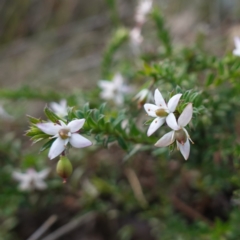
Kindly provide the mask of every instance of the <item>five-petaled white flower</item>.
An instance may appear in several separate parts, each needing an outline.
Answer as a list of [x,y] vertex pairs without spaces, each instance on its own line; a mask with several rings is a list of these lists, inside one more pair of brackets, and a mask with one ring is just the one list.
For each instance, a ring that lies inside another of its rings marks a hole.
[[141,0],[136,10],[135,19],[136,22],[140,25],[144,24],[144,23],[146,20],[146,15],[151,11],[152,7],[152,0]]
[[158,128],[162,126],[165,122],[165,120],[170,127],[172,121],[174,121],[175,117],[173,113],[175,110],[178,104],[179,100],[182,95],[183,94],[177,94],[170,98],[167,105],[165,102],[159,90],[157,89],[156,88],[154,96],[155,102],[156,105],[147,103],[144,106],[145,110],[149,116],[153,117],[155,118],[151,124],[150,125],[147,134],[149,136],[153,134]]
[[240,38],[239,37],[235,37],[234,40],[235,45],[235,49],[233,50],[233,54],[237,56],[240,56]]
[[177,147],[180,151],[185,159],[186,160],[188,159],[190,151],[190,144],[189,140],[192,141],[187,131],[184,127],[189,123],[192,117],[193,110],[192,105],[192,103],[189,103],[185,108],[179,117],[177,121],[176,120],[175,116],[173,115],[172,121],[168,125],[174,130],[164,135],[155,145],[155,146],[160,147],[165,147],[172,144],[176,139]]
[[54,112],[56,114],[60,117],[64,117],[68,114],[67,109],[67,101],[65,99],[61,99],[59,103],[53,102],[52,101],[49,105],[50,107]]
[[37,172],[33,169],[31,168],[26,171],[26,173],[14,172],[13,171],[12,177],[16,180],[20,182],[19,189],[23,191],[38,189],[39,190],[43,190],[47,188],[47,186],[46,184],[43,180],[47,177],[50,171],[50,169],[45,169],[39,172]]
[[54,123],[50,122],[46,123],[40,123],[36,124],[37,127],[45,133],[49,135],[53,135],[52,139],[53,138],[56,138],[51,147],[48,156],[51,160],[52,159],[56,157],[62,153],[69,142],[73,147],[78,148],[83,148],[92,145],[92,142],[77,133],[82,127],[84,125],[85,119],[78,119],[70,122],[66,125],[63,121],[59,120],[60,124],[61,125]]
[[98,84],[102,91],[100,95],[101,97],[102,98],[106,100],[114,100],[116,104],[121,105],[124,101],[124,94],[129,93],[132,91],[132,88],[124,84],[124,80],[121,74],[120,73],[116,73],[118,74],[115,74],[112,81],[100,80]]

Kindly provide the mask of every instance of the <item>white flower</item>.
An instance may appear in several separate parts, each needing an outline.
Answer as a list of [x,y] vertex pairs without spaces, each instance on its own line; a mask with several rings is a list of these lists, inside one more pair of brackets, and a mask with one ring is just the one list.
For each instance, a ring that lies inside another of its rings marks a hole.
[[175,117],[173,113],[175,110],[178,104],[179,100],[182,95],[183,94],[177,94],[170,98],[167,105],[166,104],[159,90],[157,89],[156,88],[154,96],[155,102],[156,105],[147,103],[144,106],[145,110],[149,116],[153,117],[155,118],[151,124],[150,125],[147,134],[149,136],[153,134],[158,128],[162,126],[165,122],[165,120],[170,127],[172,121],[174,121]]
[[60,117],[63,117],[67,115],[68,114],[67,109],[67,101],[65,99],[61,99],[59,103],[53,102],[52,101],[49,105],[50,107],[54,112],[56,114]]
[[143,39],[143,38],[141,34],[141,28],[139,27],[134,27],[130,32],[130,37],[131,43],[134,47],[138,46],[137,47],[142,43]]
[[83,148],[92,145],[92,142],[77,133],[82,127],[84,125],[85,119],[78,119],[70,122],[66,125],[63,121],[59,120],[60,124],[61,125],[54,123],[50,122],[46,123],[40,123],[36,124],[37,127],[45,133],[54,136],[51,138],[56,138],[51,147],[48,156],[51,160],[52,159],[56,157],[62,153],[69,142],[73,147],[78,148]]
[[185,108],[179,117],[177,122],[175,116],[173,115],[174,117],[170,123],[171,124],[167,124],[174,130],[164,135],[155,145],[155,146],[160,147],[165,147],[171,144],[176,140],[177,146],[177,148],[181,150],[180,151],[185,159],[186,160],[188,159],[190,151],[190,144],[189,140],[192,141],[187,131],[184,127],[189,123],[192,117],[193,110],[192,105],[192,103],[189,103]]
[[37,172],[33,169],[29,169],[25,172],[27,173],[13,172],[12,177],[16,180],[20,182],[19,189],[23,191],[30,190],[38,189],[39,190],[43,190],[47,188],[47,186],[45,182],[43,181],[48,175],[50,171],[49,169],[46,169],[39,172]]
[[233,50],[233,54],[236,56],[240,56],[240,38],[239,37],[235,37],[234,40],[235,45],[235,49]]
[[129,93],[132,91],[132,88],[124,84],[124,80],[121,74],[120,73],[116,73],[112,81],[100,80],[98,84],[102,91],[100,95],[101,97],[102,98],[106,100],[114,100],[116,104],[120,105],[123,103],[124,99],[124,94]]
[[152,7],[152,0],[141,0],[136,10],[135,19],[136,22],[141,25],[146,21],[146,15],[151,11]]

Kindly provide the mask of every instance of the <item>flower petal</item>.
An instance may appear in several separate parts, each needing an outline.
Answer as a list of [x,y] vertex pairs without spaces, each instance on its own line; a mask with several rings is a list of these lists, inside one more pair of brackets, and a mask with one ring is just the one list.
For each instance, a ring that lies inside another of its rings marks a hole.
[[55,102],[51,102],[49,105],[52,110],[57,114],[61,116],[66,116],[67,114],[67,101],[64,99],[62,99],[59,104]]
[[42,131],[47,134],[52,135],[56,135],[61,128],[61,126],[57,124],[51,122],[47,123],[39,123],[35,125]]
[[177,145],[180,150],[181,153],[185,159],[186,160],[188,159],[190,151],[190,143],[188,139],[187,140],[183,145],[181,144],[177,141]]
[[116,95],[115,93],[113,98],[116,104],[118,105],[122,105],[124,101],[124,97],[122,93],[121,92],[117,92]]
[[26,174],[21,173],[17,172],[13,172],[12,176],[15,180],[20,181],[25,181],[23,180],[28,179],[28,175]]
[[159,107],[153,104],[150,104],[146,103],[145,105],[144,103],[144,108],[148,115],[152,117],[157,117],[157,116],[155,112],[158,108],[159,110]]
[[123,76],[119,73],[116,73],[113,78],[112,82],[113,82],[116,88],[116,89],[122,86],[124,81],[124,80]]
[[240,56],[240,48],[238,49],[234,49],[233,51],[233,55],[238,56]]
[[113,99],[114,97],[115,86],[114,85],[112,82],[104,80],[100,80],[98,83],[98,85],[102,90],[102,92],[100,94],[101,98],[105,99],[106,100]]
[[238,37],[234,37],[235,48],[236,47],[238,49],[240,49],[240,38]]
[[155,103],[156,105],[161,107],[167,109],[167,106],[162,96],[162,95],[158,89],[156,89],[154,95]]
[[168,108],[170,112],[174,112],[182,95],[183,94],[177,94],[173,96],[173,98],[172,96],[168,102]]
[[150,125],[148,130],[147,135],[148,136],[152,135],[155,131],[163,125],[165,121],[165,118],[162,118],[158,117],[154,119]]
[[50,169],[46,168],[48,169],[45,169],[41,171],[38,173],[37,174],[38,178],[43,179],[45,179],[48,175],[50,173]]
[[21,182],[19,186],[19,189],[23,191],[31,190],[32,188],[31,181],[27,181],[25,180]]
[[71,145],[76,148],[82,148],[87,147],[92,145],[92,142],[79,134],[74,133],[69,140]]
[[178,125],[182,127],[185,127],[190,121],[192,117],[193,110],[192,105],[192,103],[189,103],[185,108],[178,119]]
[[59,121],[60,123],[63,128],[66,128],[67,126],[64,121],[60,120]]
[[80,129],[81,129],[85,122],[85,119],[76,119],[78,120],[74,120],[68,123],[67,127],[71,128],[70,129],[71,134],[72,133],[76,132]]
[[34,183],[34,187],[39,190],[43,190],[47,188],[47,184],[43,181],[40,179],[35,179]]
[[50,159],[50,160],[56,157],[62,153],[64,151],[65,147],[64,145],[65,141],[59,137],[53,142],[53,143],[50,149],[48,156]]
[[167,124],[170,128],[174,130],[178,130],[180,129],[179,125],[178,125],[174,114],[172,113],[171,113],[167,116],[166,120]]
[[174,135],[174,131],[172,131],[166,134],[155,143],[155,146],[160,147],[165,147],[171,144],[175,141]]

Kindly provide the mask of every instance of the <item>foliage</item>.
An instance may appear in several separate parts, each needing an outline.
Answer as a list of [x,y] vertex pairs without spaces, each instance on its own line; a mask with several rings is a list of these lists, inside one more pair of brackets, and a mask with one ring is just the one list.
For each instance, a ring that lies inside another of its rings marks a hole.
[[[4,134],[0,145],[1,164],[0,173],[3,179],[0,205],[3,210],[0,215],[1,225],[0,232],[3,236],[17,225],[18,218],[13,214],[22,206],[33,211],[37,207],[42,208],[61,201],[67,194],[76,196],[75,202],[86,212],[104,213],[108,218],[115,211],[115,218],[132,218],[137,221],[146,223],[155,239],[197,239],[221,239],[225,240],[238,239],[240,235],[238,226],[240,213],[238,194],[233,195],[234,191],[240,188],[239,173],[239,163],[240,145],[239,141],[240,91],[240,58],[228,54],[221,57],[214,56],[197,46],[186,47],[180,50],[172,44],[170,34],[165,26],[163,17],[156,8],[151,14],[151,18],[155,25],[158,39],[163,43],[163,48],[156,46],[156,52],[142,52],[129,61],[129,56],[123,54],[122,59],[113,60],[117,53],[128,49],[128,29],[121,27],[116,30],[105,51],[102,63],[102,75],[106,78],[110,77],[114,69],[126,73],[130,84],[135,85],[135,92],[125,98],[124,106],[116,106],[111,102],[99,101],[99,90],[73,92],[65,95],[55,91],[41,93],[38,89],[22,88],[16,90],[4,89],[0,90],[1,98],[10,101],[27,99],[32,101],[37,99],[44,101],[57,100],[64,96],[69,101],[68,116],[60,117],[47,106],[44,111],[47,119],[55,123],[62,121],[67,123],[75,119],[86,119],[80,134],[89,136],[95,145],[85,150],[67,151],[73,166],[73,174],[66,185],[63,185],[54,172],[48,181],[49,188],[43,195],[39,192],[21,194],[11,177],[12,171],[16,168],[27,168],[31,166],[40,169],[50,165],[45,154],[51,146],[54,140],[40,130],[36,124],[48,121],[29,116],[30,127],[26,133],[36,145],[23,144],[22,136]],[[171,146],[167,148],[157,148],[153,145],[167,131],[162,127],[153,136],[147,137],[146,132],[151,120],[132,98],[144,87],[153,92],[157,87],[164,95],[166,100],[179,92],[183,95],[176,110],[178,117],[189,103],[193,104],[193,118],[188,129],[194,142],[191,148],[191,152],[188,162],[184,160],[179,152]],[[127,222],[117,230],[118,239],[131,239],[137,229]],[[45,141],[40,149],[40,154],[36,155],[41,140]],[[81,188],[81,199],[78,194]]]

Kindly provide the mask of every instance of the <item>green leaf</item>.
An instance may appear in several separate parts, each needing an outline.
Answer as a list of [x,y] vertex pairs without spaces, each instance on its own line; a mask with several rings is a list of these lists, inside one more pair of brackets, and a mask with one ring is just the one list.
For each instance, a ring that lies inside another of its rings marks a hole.
[[210,73],[207,78],[206,82],[206,86],[209,86],[213,83],[215,76],[213,73]]
[[147,126],[151,124],[154,119],[150,119],[148,120],[145,122],[143,122],[145,123],[143,124]]
[[114,141],[116,141],[116,137],[114,136],[109,136],[106,141],[106,146],[109,142],[110,143]]
[[121,115],[119,116],[114,120],[112,124],[113,126],[114,127],[115,127],[121,123],[126,117],[125,115]]
[[84,113],[86,113],[90,110],[89,103],[86,103],[83,108]]
[[58,120],[63,120],[54,113],[47,107],[45,107],[44,112],[46,116],[50,121],[55,122],[53,123],[60,121]]
[[95,120],[98,120],[99,116],[100,115],[99,110],[95,109],[93,111],[93,116]]
[[128,146],[126,142],[125,142],[123,138],[119,137],[118,136],[117,140],[119,144],[124,150],[128,150]]
[[26,136],[30,136],[31,137],[36,135],[43,134],[43,132],[35,126],[34,126],[30,127],[30,129],[26,132]]
[[40,121],[41,123],[41,120],[33,117],[29,115],[27,115],[28,120],[29,118],[30,123],[35,124],[39,123]]
[[142,145],[138,144],[137,146],[136,144],[126,156],[125,154],[125,158],[124,156],[123,161],[125,161],[132,157],[133,156],[141,149]]
[[40,152],[44,151],[49,148],[50,148],[52,144],[56,139],[51,139],[46,143],[44,144],[40,150]]
[[107,103],[106,102],[102,104],[101,104],[99,108],[99,113],[102,114],[104,113],[106,106]]
[[42,133],[43,134],[38,134],[33,136],[31,139],[33,142],[34,143],[38,142],[39,141],[44,139],[48,139],[50,137],[46,134]]
[[76,111],[76,114],[77,118],[81,119],[84,118],[84,114],[81,110],[77,110],[79,111]]
[[97,126],[97,124],[94,119],[90,116],[87,120],[87,122],[90,128],[93,127]]

